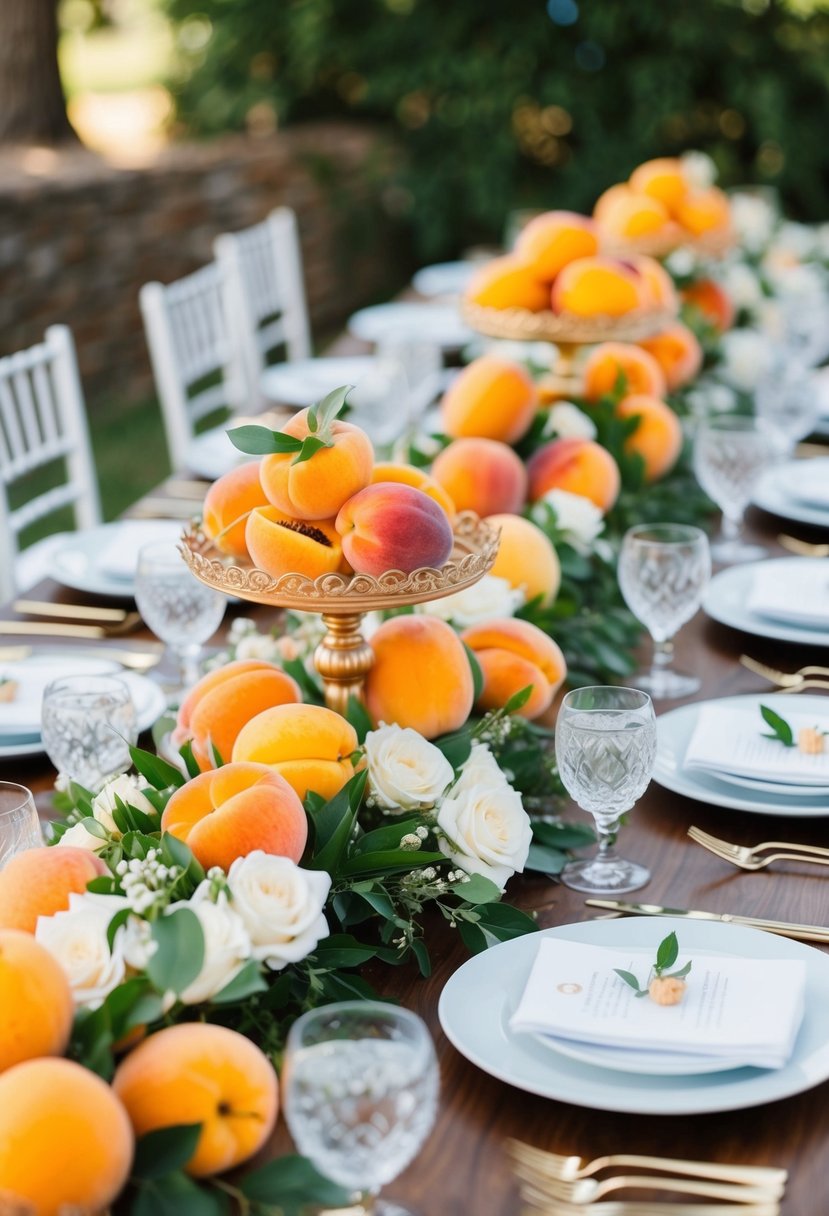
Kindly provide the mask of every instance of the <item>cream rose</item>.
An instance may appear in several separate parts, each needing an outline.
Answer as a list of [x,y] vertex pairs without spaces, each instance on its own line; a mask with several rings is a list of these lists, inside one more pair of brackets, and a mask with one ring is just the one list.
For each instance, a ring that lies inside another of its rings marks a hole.
[[451,595],[418,606],[417,611],[454,623],[461,629],[496,618],[510,617],[525,603],[525,596],[521,590],[513,588],[507,580],[497,576],[486,575],[473,586]]
[[226,894],[220,893],[216,903],[210,899],[212,883],[205,879],[197,889],[191,900],[170,905],[170,911],[187,906],[195,913],[201,925],[204,941],[204,958],[200,974],[179,995],[184,1004],[196,1004],[206,1001],[219,992],[231,981],[251,955],[251,941],[242,917],[229,903]]
[[127,774],[123,774],[106,783],[92,801],[92,811],[94,818],[110,833],[121,835],[113,817],[113,812],[117,806],[117,800],[149,815],[156,815],[155,809],[143,792],[137,778]]
[[257,850],[233,862],[227,876],[233,907],[244,923],[252,943],[251,957],[264,961],[274,971],[305,958],[330,931],[323,910],[332,882],[327,872],[302,869],[289,859]]
[[432,806],[451,782],[454,774],[452,767],[441,751],[413,729],[381,724],[379,729],[368,732],[364,743],[367,763],[369,791],[376,804],[385,809],[409,811]]
[[771,353],[768,340],[764,335],[752,329],[744,328],[729,331],[722,336],[721,341],[722,362],[718,369],[719,376],[736,389],[749,392],[754,390],[762,377],[769,369],[771,361]]
[[69,909],[47,917],[39,916],[35,933],[36,940],[48,950],[62,967],[68,979],[75,1003],[93,1010],[99,1007],[110,992],[124,980],[126,972],[124,953],[124,926],[119,927],[115,934],[111,950],[107,940],[108,925],[117,911],[129,904],[122,898],[73,893],[69,897]]
[[531,826],[519,794],[507,784],[482,780],[463,787],[460,782],[443,802],[437,816],[437,824],[443,834],[439,839],[439,849],[465,872],[480,874],[490,879],[502,890],[514,872],[523,870],[531,841]]
[[705,189],[713,184],[717,176],[717,170],[714,161],[708,154],[696,150],[692,150],[685,153],[680,157],[683,174],[694,189]]
[[557,526],[567,542],[580,553],[587,554],[592,550],[593,544],[604,528],[602,512],[589,498],[560,489],[552,489],[543,496],[541,501],[549,505],[555,513]]
[[474,786],[485,782],[493,786],[505,785],[509,788],[507,778],[487,745],[483,743],[474,743],[468,758],[461,767],[458,780],[448,793],[448,797],[456,798]]
[[585,413],[574,404],[570,402],[563,401],[556,404],[548,412],[548,416],[544,428],[544,436],[553,434],[563,438],[581,438],[591,440],[595,438],[597,431],[594,423]]
[[57,847],[64,846],[74,847],[96,852],[106,847],[108,841],[98,837],[87,831],[82,823],[77,823],[68,829],[57,842]]

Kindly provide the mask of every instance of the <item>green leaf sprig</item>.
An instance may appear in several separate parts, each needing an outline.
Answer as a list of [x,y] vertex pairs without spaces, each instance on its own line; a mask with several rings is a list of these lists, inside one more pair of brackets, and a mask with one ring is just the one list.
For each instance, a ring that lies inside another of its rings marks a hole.
[[655,962],[652,966],[645,984],[642,988],[633,973],[624,969],[614,968],[615,973],[627,984],[634,989],[636,997],[641,998],[649,995],[649,985],[653,979],[684,979],[692,969],[692,962],[688,961],[683,967],[676,971],[668,971],[677,961],[679,950],[676,933],[672,931],[659,945]]
[[247,454],[256,455],[285,454],[296,453],[292,464],[304,463],[323,447],[332,447],[334,442],[332,427],[344,407],[347,396],[353,386],[345,385],[335,389],[309,409],[307,417],[309,433],[304,439],[287,434],[283,431],[253,424],[237,427],[228,431],[228,437],[237,449]]
[[792,728],[788,722],[768,706],[760,705],[760,710],[762,717],[773,733],[762,732],[763,737],[778,741],[788,748],[796,746]]

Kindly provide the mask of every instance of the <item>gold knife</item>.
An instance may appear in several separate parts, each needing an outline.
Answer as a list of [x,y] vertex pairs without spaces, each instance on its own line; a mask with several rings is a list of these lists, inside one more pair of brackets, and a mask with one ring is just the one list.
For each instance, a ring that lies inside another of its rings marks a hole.
[[586,899],[586,905],[625,913],[660,917],[663,916],[725,922],[755,928],[800,940],[813,941],[829,944],[829,928],[814,925],[780,922],[747,916],[728,914],[721,914],[698,910],[673,909],[653,904],[628,903],[623,901],[598,899]]
[[127,615],[126,610],[119,608],[110,608],[20,599],[13,602],[13,610],[18,613],[54,617],[71,620],[95,622],[123,623]]
[[48,636],[103,639],[108,636],[103,626],[48,622],[16,620],[0,620],[0,638],[4,635],[15,635]]

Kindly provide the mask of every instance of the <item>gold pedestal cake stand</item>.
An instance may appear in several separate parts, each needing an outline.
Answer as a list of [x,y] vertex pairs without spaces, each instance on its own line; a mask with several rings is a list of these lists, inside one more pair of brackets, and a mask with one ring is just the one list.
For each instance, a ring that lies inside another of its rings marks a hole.
[[409,574],[391,570],[376,578],[366,575],[327,574],[314,579],[292,572],[276,578],[253,566],[236,563],[218,552],[200,531],[186,531],[180,546],[185,563],[199,580],[220,592],[248,601],[291,610],[320,614],[328,631],[314,654],[315,667],[323,681],[327,707],[344,714],[351,695],[362,701],[365,681],[375,655],[361,634],[361,624],[365,612],[398,608],[442,598],[473,585],[491,569],[498,551],[499,531],[469,511],[459,514],[454,525],[454,548],[447,563],[439,568],[421,568]]

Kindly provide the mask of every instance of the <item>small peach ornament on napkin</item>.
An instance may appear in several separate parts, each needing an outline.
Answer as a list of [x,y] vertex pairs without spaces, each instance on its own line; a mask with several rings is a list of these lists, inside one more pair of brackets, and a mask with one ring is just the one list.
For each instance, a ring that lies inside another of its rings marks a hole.
[[676,933],[672,931],[659,945],[655,962],[652,966],[645,986],[641,987],[633,973],[622,969],[613,968],[617,975],[635,991],[637,997],[649,996],[657,1005],[670,1006],[678,1004],[682,1001],[687,985],[685,979],[692,967],[692,962],[688,961],[682,968],[673,972],[669,970],[677,962],[679,951]]

